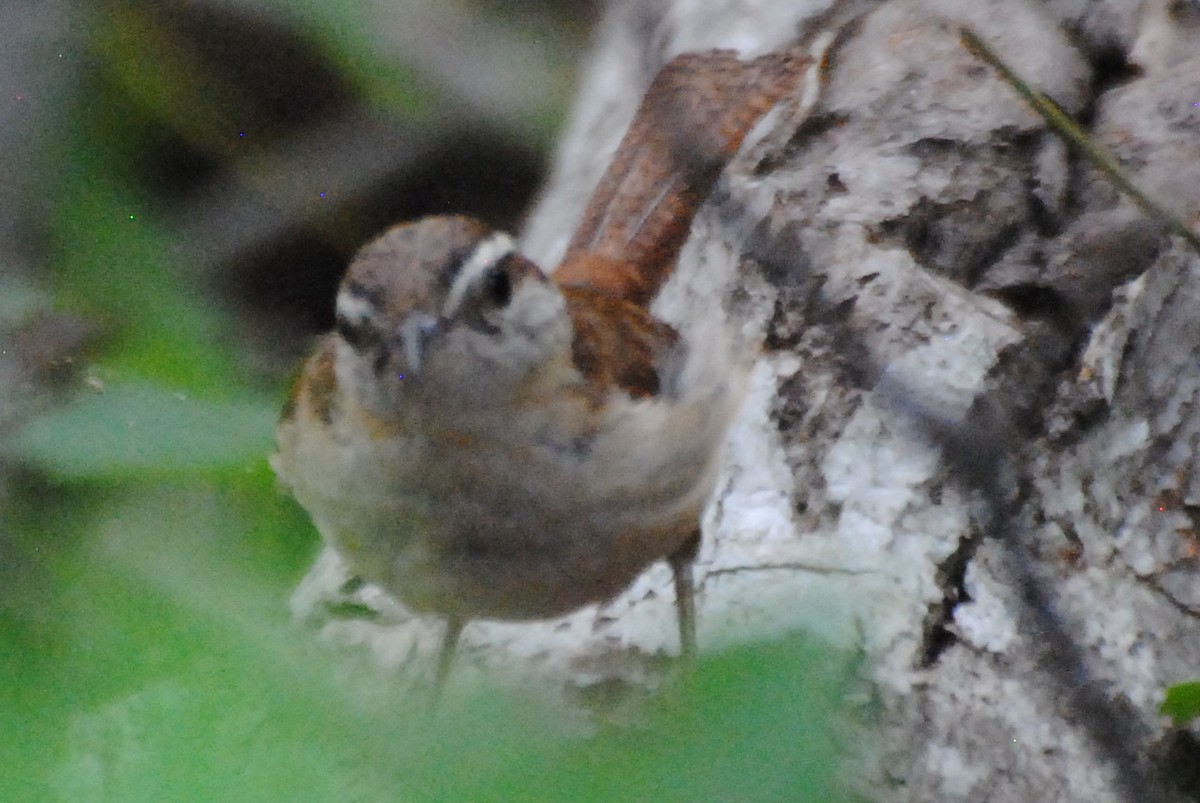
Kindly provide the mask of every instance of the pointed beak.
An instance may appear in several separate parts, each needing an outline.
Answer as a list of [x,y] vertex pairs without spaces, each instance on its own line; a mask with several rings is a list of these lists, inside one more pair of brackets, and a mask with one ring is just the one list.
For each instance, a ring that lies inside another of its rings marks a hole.
[[418,311],[410,314],[398,328],[397,333],[404,352],[405,362],[409,371],[415,374],[419,373],[425,354],[426,343],[438,330],[438,320],[427,313]]

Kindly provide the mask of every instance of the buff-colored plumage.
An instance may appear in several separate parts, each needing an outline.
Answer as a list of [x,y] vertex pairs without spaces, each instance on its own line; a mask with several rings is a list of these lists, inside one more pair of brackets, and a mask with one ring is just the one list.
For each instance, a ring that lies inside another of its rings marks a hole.
[[364,248],[349,267],[338,301],[338,327],[307,362],[280,424],[274,468],[351,570],[418,611],[445,615],[450,623],[439,673],[444,674],[460,627],[471,618],[521,619],[551,617],[616,595],[653,561],[666,558],[675,570],[683,650],[695,649],[691,565],[698,542],[700,513],[712,492],[718,455],[742,387],[734,361],[720,361],[723,343],[690,344],[649,312],[649,304],[671,273],[698,207],[750,128],[782,95],[794,91],[814,62],[794,51],[742,63],[728,50],[679,57],[659,73],[588,208],[562,265],[548,276],[511,250],[511,242],[471,219],[440,216],[397,227]]

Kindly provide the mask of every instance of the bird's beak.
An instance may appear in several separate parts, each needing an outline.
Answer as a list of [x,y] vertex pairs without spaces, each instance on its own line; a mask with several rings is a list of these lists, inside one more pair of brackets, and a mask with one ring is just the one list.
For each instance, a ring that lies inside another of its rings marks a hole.
[[439,328],[438,320],[427,313],[418,311],[410,314],[398,328],[397,333],[404,351],[405,361],[409,371],[415,374],[419,372],[424,357],[427,341],[436,334]]

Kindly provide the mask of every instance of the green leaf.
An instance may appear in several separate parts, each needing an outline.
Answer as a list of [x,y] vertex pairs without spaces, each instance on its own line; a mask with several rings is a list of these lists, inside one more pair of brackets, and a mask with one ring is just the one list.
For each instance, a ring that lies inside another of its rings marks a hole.
[[242,467],[262,462],[270,451],[278,405],[267,401],[210,401],[149,384],[128,383],[107,386],[103,392],[81,394],[73,402],[31,421],[5,448],[11,457],[33,464],[60,480],[120,476],[138,472],[178,472],[202,469]]
[[1159,711],[1163,714],[1171,717],[1176,726],[1183,726],[1200,716],[1200,681],[1192,681],[1168,687],[1164,701],[1160,704]]

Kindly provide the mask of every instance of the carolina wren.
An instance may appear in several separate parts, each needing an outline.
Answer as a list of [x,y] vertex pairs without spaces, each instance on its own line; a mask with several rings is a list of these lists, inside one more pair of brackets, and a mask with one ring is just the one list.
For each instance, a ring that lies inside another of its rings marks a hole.
[[679,56],[659,71],[584,214],[561,265],[548,275],[516,251],[512,239],[466,217],[433,217],[395,227],[361,249],[350,265],[337,298],[335,327],[304,366],[279,424],[274,468],[351,571],[397,597],[413,611],[441,614],[448,622],[436,676],[445,679],[461,628],[472,618],[527,619],[553,617],[615,596],[652,562],[666,558],[674,572],[681,653],[696,652],[692,567],[699,543],[699,517],[713,489],[717,458],[739,394],[739,377],[695,370],[700,353],[648,309],[675,264],[697,210],[750,129],[784,94],[820,71],[816,59],[795,49],[745,62],[723,50]]

